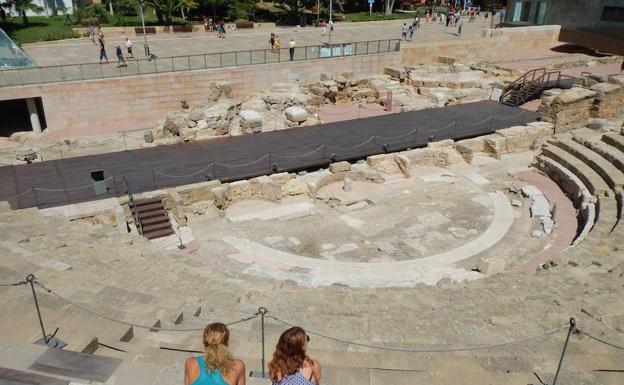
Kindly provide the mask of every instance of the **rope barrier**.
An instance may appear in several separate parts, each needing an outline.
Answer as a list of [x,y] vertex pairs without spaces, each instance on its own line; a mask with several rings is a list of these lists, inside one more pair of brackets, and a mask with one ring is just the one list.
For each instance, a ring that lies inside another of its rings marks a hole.
[[299,158],[304,158],[309,156],[321,150],[326,146],[323,144],[313,150],[308,152],[301,155],[292,155],[278,154],[274,153],[272,154],[273,158],[281,159],[288,158],[296,159]]
[[481,125],[485,123],[493,120],[495,118],[492,116],[488,117],[488,118],[474,124],[470,124],[469,127],[476,127]]
[[409,136],[418,131],[418,128],[416,128],[404,134],[398,136],[392,137],[374,136],[378,139],[385,140],[393,140],[400,139],[404,137]]
[[[76,191],[93,188],[92,184],[88,185],[84,185],[84,186],[67,189],[52,189],[36,187],[35,187],[31,189],[36,190],[48,192],[67,192]],[[107,178],[100,182],[107,182],[113,180],[113,177],[108,177],[110,178]]]
[[512,116],[511,117],[501,118],[494,116],[492,116],[493,119],[502,120],[509,120],[517,118],[517,117],[522,115],[526,113],[528,111],[524,110],[520,112],[519,113]]
[[[389,347],[367,344],[344,340],[326,335],[306,329],[306,333],[337,342],[349,345],[372,349],[390,351],[422,353],[436,353],[459,352],[481,350],[516,344],[547,336],[554,334],[566,329],[568,327],[557,327],[559,328],[550,329],[543,332],[519,339],[496,343],[454,348],[428,349],[403,348],[399,347]],[[297,325],[293,324],[278,318],[272,315],[265,316],[272,319],[277,322],[292,327]]]
[[259,162],[271,156],[269,155],[271,154],[265,154],[265,155],[258,159],[251,162],[240,164],[229,165],[218,162],[214,162],[214,164],[223,167],[227,168],[242,167],[251,165]]
[[166,174],[162,173],[157,170],[153,170],[154,173],[160,176],[172,178],[185,178],[194,176],[202,173],[208,170],[214,166],[216,162],[211,162],[209,165],[195,172],[189,174],[181,175],[174,175]]
[[[53,291],[37,281],[34,281],[34,283],[50,294],[67,303],[68,304],[95,316],[120,324],[137,328],[157,331],[180,332],[188,332],[203,331],[206,327],[188,328],[179,329],[149,326],[120,320],[92,310],[86,307],[68,299]],[[251,315],[225,324],[229,326],[249,321],[258,317],[260,313],[256,313]]]
[[370,142],[375,140],[375,136],[372,136],[372,137],[365,141],[359,144],[353,146],[345,147],[339,147],[332,145],[326,145],[326,147],[331,148],[337,150],[343,151],[357,148],[369,143]]
[[18,198],[34,190],[32,189],[34,188],[28,188],[28,189],[18,194],[5,198],[3,198],[3,200],[8,201],[15,198]]
[[423,131],[430,132],[437,132],[448,129],[449,128],[457,124],[457,122],[454,122],[444,127],[435,129],[429,129],[423,128]]
[[0,287],[12,287],[24,285],[28,284],[28,282],[26,281],[19,281],[19,282],[4,284],[0,284]]
[[624,351],[624,347],[623,346],[619,346],[615,344],[605,341],[586,332],[579,330],[579,333],[588,337],[594,340],[599,343],[612,347],[619,350]]

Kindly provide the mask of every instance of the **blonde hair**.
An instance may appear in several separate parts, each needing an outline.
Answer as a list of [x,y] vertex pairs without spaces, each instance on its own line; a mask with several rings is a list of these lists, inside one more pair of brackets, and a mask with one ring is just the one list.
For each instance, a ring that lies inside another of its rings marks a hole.
[[209,373],[214,371],[217,369],[225,376],[233,369],[233,358],[228,349],[229,339],[229,330],[225,324],[221,323],[210,323],[205,329],[203,335],[203,340],[205,348],[205,359],[206,369]]

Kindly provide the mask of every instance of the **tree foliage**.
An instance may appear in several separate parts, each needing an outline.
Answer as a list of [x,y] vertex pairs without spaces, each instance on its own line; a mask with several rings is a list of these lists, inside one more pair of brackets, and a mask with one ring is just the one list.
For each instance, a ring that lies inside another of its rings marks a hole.
[[310,8],[316,6],[317,0],[275,0],[275,6],[286,11],[291,19],[296,21],[299,20],[305,9]]
[[22,20],[24,25],[28,25],[28,19],[26,15],[26,11],[38,12],[43,12],[44,9],[42,7],[32,3],[31,0],[9,0],[1,4],[2,7],[12,8],[16,11],[22,16]]

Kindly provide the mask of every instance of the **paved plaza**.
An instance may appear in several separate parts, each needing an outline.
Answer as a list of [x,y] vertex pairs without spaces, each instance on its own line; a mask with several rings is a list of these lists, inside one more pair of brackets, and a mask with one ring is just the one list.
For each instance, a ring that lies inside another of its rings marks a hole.
[[[226,39],[217,38],[216,32],[203,32],[148,35],[148,41],[152,53],[160,57],[198,55],[208,53],[254,50],[270,50],[269,41],[269,34],[273,32],[279,35],[282,48],[287,48],[290,38],[294,39],[299,47],[310,45],[321,45],[329,42],[329,33],[323,35],[320,28],[308,27],[277,27],[246,30],[228,31]],[[77,40],[31,44],[25,45],[25,49],[39,66],[56,65],[98,62],[99,49],[88,37]],[[404,21],[393,21],[364,23],[336,23],[335,31],[331,36],[331,43],[401,39],[401,27],[404,22],[411,23],[409,19]],[[475,38],[480,37],[482,28],[489,28],[490,24],[482,19],[481,21],[465,22],[461,36],[457,36],[457,27],[447,27],[441,24],[423,23],[421,28],[415,32],[413,41],[401,43],[409,45],[422,41]],[[125,35],[105,36],[108,57],[111,63],[116,63],[114,52],[115,45],[124,46]],[[132,37],[136,58],[144,58],[142,36]],[[286,50],[282,55],[287,56]]]

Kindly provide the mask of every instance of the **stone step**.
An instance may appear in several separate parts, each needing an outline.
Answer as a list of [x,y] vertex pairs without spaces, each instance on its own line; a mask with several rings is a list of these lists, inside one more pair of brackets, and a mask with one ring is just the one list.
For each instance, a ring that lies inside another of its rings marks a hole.
[[540,155],[536,159],[534,166],[547,175],[561,188],[572,201],[579,212],[579,230],[577,230],[577,236],[574,242],[575,245],[584,240],[591,230],[595,223],[596,217],[596,209],[595,205],[596,199],[589,191],[580,179],[572,172],[557,162],[549,158]]
[[616,167],[620,170],[624,170],[624,152],[616,147],[609,144],[603,141],[596,139],[579,139],[583,144],[594,151],[598,153],[610,162]]
[[617,148],[621,151],[624,152],[624,135],[619,135],[615,133],[607,133],[602,136],[602,141],[612,146]]
[[624,172],[606,159],[601,155],[590,148],[571,139],[561,139],[551,143],[565,150],[584,162],[588,165],[602,177],[612,189],[618,189],[624,187]]
[[542,155],[551,159],[557,162],[575,174],[580,179],[593,196],[602,196],[613,195],[612,191],[602,177],[588,165],[570,153],[558,147],[551,144],[546,144],[542,150]]

